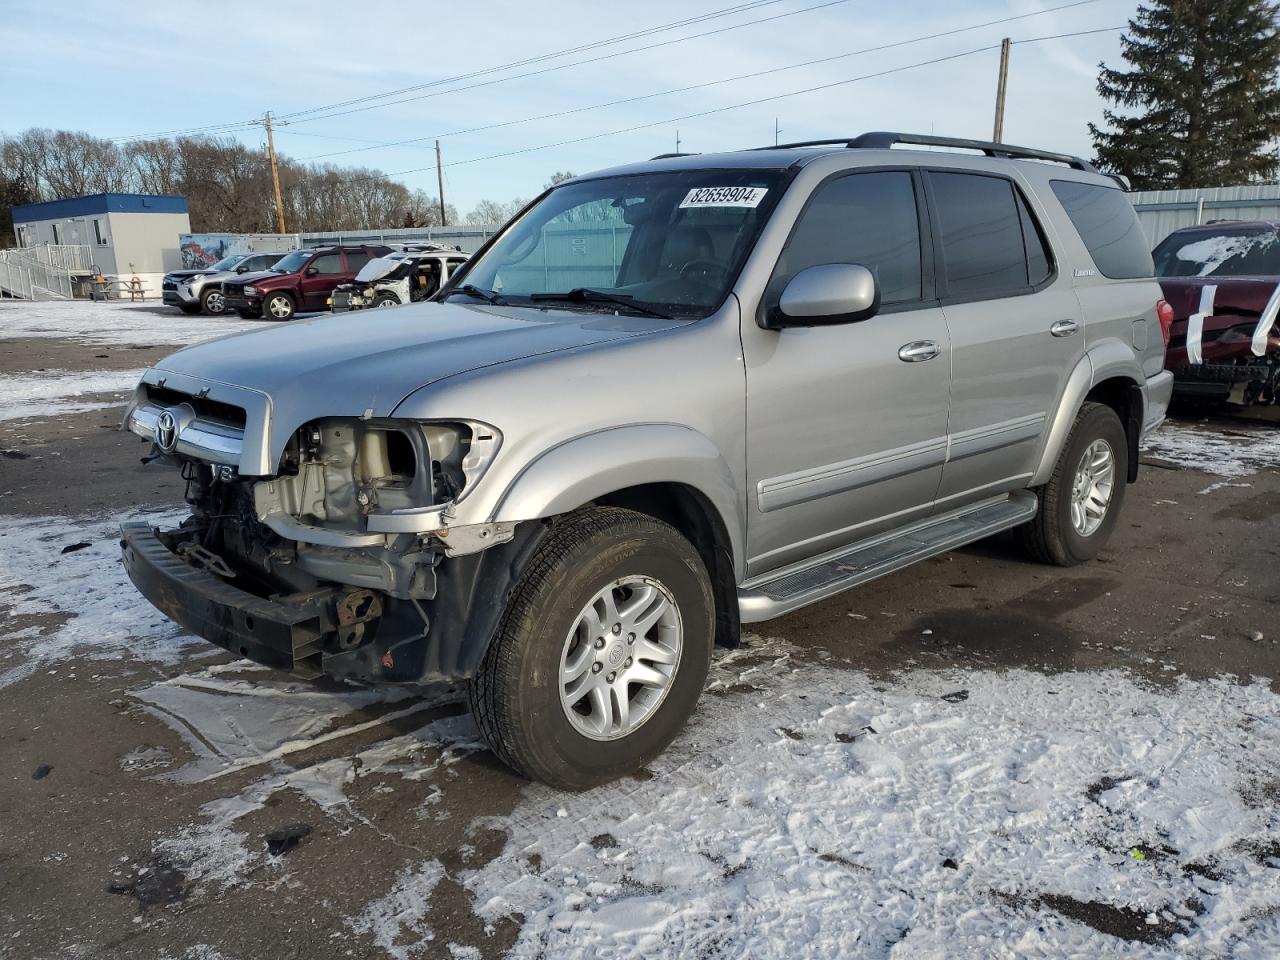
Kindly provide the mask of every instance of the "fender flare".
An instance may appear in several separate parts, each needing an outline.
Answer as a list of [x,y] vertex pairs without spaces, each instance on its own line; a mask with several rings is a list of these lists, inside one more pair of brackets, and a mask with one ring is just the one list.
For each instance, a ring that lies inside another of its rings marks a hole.
[[1141,396],[1143,407],[1137,422],[1142,423],[1145,415],[1145,376],[1131,346],[1117,340],[1106,340],[1090,348],[1081,358],[1068,376],[1054,416],[1047,432],[1045,444],[1029,486],[1039,486],[1049,481],[1059,457],[1066,444],[1072,426],[1091,389],[1100,382],[1118,377],[1130,380]]
[[573,438],[547,450],[526,465],[498,498],[489,518],[490,522],[517,522],[564,514],[615,491],[646,484],[671,483],[686,485],[702,495],[716,512],[729,538],[735,569],[739,569],[744,555],[745,497],[737,490],[733,474],[717,446],[703,434],[687,426],[673,423],[649,423],[615,427]]

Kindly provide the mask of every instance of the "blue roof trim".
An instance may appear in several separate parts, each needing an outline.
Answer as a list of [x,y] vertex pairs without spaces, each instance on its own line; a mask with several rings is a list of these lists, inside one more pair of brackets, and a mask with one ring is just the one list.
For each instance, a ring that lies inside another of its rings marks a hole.
[[14,223],[26,223],[65,219],[87,215],[111,213],[188,213],[187,199],[181,196],[110,193],[101,194],[15,206],[12,211]]

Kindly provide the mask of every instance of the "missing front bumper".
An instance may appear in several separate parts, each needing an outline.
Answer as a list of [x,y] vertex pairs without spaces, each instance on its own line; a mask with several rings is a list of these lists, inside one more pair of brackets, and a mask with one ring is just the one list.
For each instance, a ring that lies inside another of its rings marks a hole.
[[326,591],[297,602],[267,600],[230,585],[205,570],[198,569],[170,550],[155,529],[146,524],[133,522],[121,525],[123,562],[130,579],[147,600],[179,625],[224,649],[275,669],[286,670],[302,676],[314,677],[322,673],[322,643],[334,630],[331,617],[335,592]]

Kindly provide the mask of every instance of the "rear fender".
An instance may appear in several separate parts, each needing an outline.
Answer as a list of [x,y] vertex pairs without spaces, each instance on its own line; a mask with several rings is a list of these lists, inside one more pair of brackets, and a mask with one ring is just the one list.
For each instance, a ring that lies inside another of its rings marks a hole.
[[[1079,360],[1067,379],[1063,393],[1047,433],[1045,444],[1030,485],[1037,486],[1047,483],[1065,446],[1075,419],[1093,386],[1106,380],[1114,378],[1127,378],[1139,392],[1133,399],[1142,401],[1137,412],[1139,425],[1145,415],[1145,394],[1141,385],[1145,383],[1145,377],[1131,345],[1109,339],[1094,346]],[[1131,469],[1136,465],[1136,458],[1132,458]],[[1126,433],[1131,425],[1126,424]]]

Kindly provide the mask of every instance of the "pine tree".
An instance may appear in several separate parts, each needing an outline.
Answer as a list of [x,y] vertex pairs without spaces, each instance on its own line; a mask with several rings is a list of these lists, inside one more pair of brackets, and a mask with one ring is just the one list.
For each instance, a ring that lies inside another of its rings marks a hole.
[[1278,164],[1273,142],[1280,136],[1280,93],[1276,76],[1280,61],[1280,35],[1276,28],[1277,5],[1269,0],[1156,0],[1149,6],[1140,6],[1122,41],[1122,56],[1134,69],[1127,71],[1110,69],[1102,62],[1097,89],[1102,97],[1126,113],[1103,110],[1108,130],[1089,124],[1100,167],[1128,176],[1135,189],[1186,188],[1250,183],[1274,179]]

